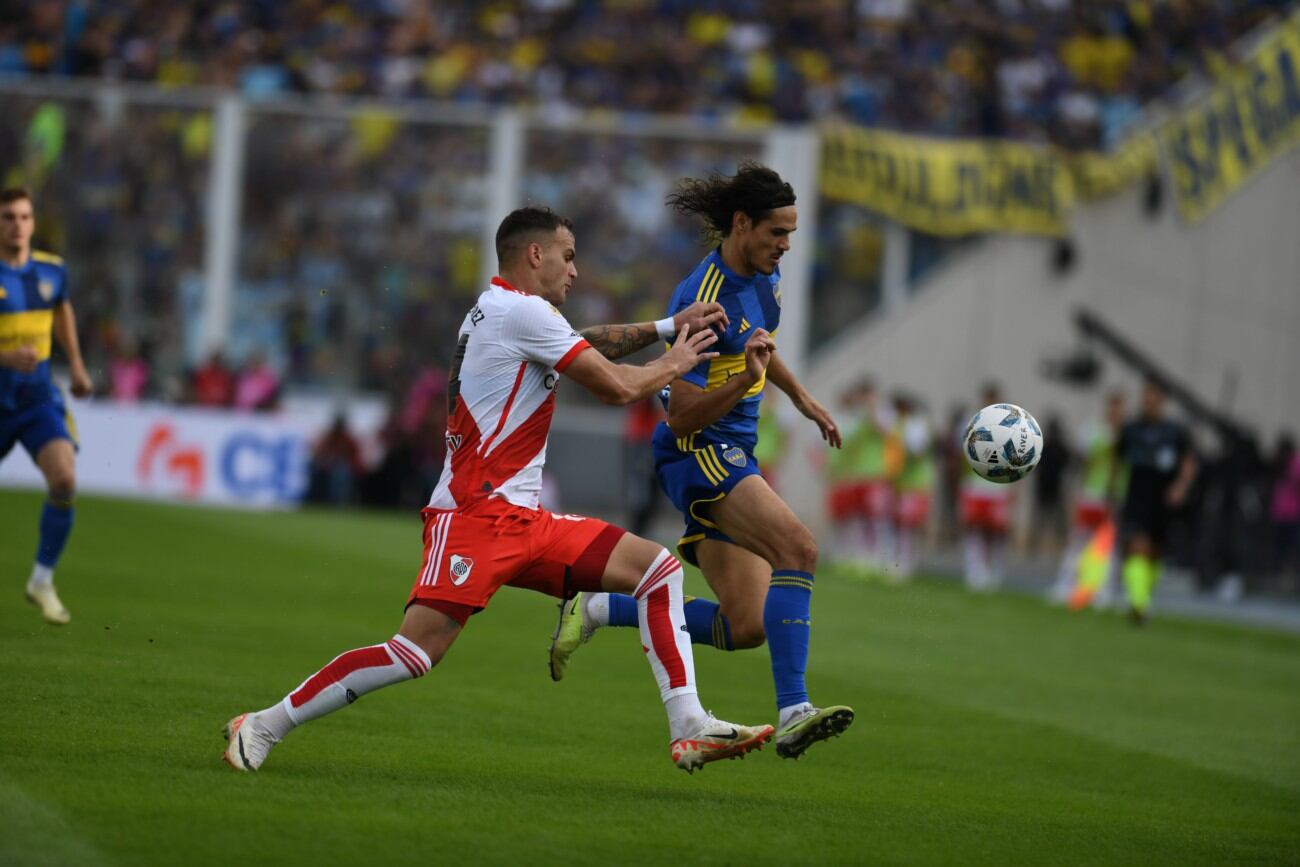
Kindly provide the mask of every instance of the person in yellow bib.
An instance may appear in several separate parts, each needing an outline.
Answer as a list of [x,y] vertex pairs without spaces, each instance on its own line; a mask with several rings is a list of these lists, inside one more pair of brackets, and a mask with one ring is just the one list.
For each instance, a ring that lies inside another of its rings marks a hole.
[[64,265],[60,257],[31,249],[35,221],[32,197],[26,189],[10,188],[0,191],[0,461],[20,442],[44,476],[49,495],[41,514],[35,563],[26,587],[27,599],[39,607],[46,622],[66,625],[71,618],[54,588],[53,573],[72,529],[75,485],[75,426],[49,370],[53,341],[62,347],[70,367],[72,393],[79,398],[91,395],[93,386],[82,359]]
[[826,468],[828,491],[828,510],[834,530],[834,554],[840,564],[867,576],[881,573],[893,551],[891,489],[886,464],[886,436],[892,423],[892,416],[879,406],[875,384],[864,378],[849,388],[841,398],[841,406],[848,419],[843,449],[829,452]]
[[[1107,395],[1103,418],[1086,423],[1076,446],[1083,458],[1082,477],[1074,502],[1070,537],[1058,569],[1057,581],[1050,593],[1050,601],[1060,604],[1069,603],[1076,607],[1093,603],[1104,606],[1111,596],[1109,558],[1104,545],[1095,544],[1098,531],[1110,521],[1109,487],[1117,458],[1115,447],[1125,419],[1126,408],[1124,393],[1117,390]],[[1117,477],[1117,487],[1122,490],[1124,477],[1121,472]],[[1105,557],[1099,564],[1097,556]]]
[[932,494],[936,477],[930,427],[917,401],[903,393],[894,397],[895,421],[889,438],[896,444],[898,460],[897,471],[891,476],[895,546],[892,559],[887,565],[887,573],[894,581],[909,581],[915,573],[921,538],[929,518]]
[[840,397],[840,408],[845,420],[844,449],[829,452],[826,465],[827,511],[831,519],[836,563],[865,576],[879,571],[883,564],[875,522],[878,512],[888,501],[888,484],[884,467],[884,429],[876,396],[875,382],[865,379],[854,383]]

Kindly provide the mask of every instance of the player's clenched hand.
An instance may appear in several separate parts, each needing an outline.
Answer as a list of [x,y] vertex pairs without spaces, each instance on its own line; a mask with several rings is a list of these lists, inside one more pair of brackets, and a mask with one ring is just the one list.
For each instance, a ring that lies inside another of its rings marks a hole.
[[674,368],[679,376],[688,372],[702,362],[716,358],[718,353],[705,351],[719,338],[713,331],[705,329],[693,334],[689,325],[681,327],[674,344],[664,357]]
[[72,370],[71,377],[71,391],[74,396],[78,398],[85,398],[90,396],[93,392],[93,383],[83,366]]
[[729,325],[729,319],[722,305],[716,302],[707,303],[696,301],[673,317],[674,327],[679,331],[684,327],[689,327],[692,332],[698,333],[718,325],[724,331]]
[[755,383],[762,378],[771,359],[772,353],[776,348],[774,341],[765,329],[757,328],[746,343],[744,350],[745,356],[746,372]]
[[821,404],[809,395],[805,394],[795,404],[796,408],[805,416],[817,424],[824,440],[834,448],[842,448],[842,435],[831,415]]
[[38,355],[31,346],[21,346],[11,351],[0,353],[0,365],[11,368],[25,374],[29,374],[35,371],[39,363]]

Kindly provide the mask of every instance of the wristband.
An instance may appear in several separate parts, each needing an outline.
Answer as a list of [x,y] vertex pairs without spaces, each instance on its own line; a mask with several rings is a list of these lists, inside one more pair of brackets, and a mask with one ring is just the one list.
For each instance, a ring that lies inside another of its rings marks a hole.
[[658,337],[664,339],[670,339],[674,337],[677,332],[674,323],[674,319],[671,317],[656,321],[654,324]]

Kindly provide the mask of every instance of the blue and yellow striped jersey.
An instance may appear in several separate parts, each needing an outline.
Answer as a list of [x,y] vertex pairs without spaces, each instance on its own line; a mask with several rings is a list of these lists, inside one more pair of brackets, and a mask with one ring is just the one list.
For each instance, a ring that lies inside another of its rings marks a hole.
[[[684,379],[708,391],[718,388],[745,368],[744,346],[756,328],[765,328],[775,337],[780,318],[779,268],[771,275],[757,274],[747,278],[738,276],[724,264],[719,247],[715,248],[676,289],[669,306],[669,315],[674,315],[696,301],[720,302],[726,310],[731,324],[712,348],[720,356],[701,364],[685,375]],[[765,377],[750,389],[729,413],[707,428],[704,434],[711,441],[741,446],[751,453],[756,443],[759,410],[766,381]]]
[[34,250],[27,262],[19,268],[13,268],[0,261],[0,350],[9,351],[26,345],[35,350],[40,363],[32,373],[25,374],[8,367],[0,366],[0,412],[18,411],[44,402],[58,395],[50,374],[49,359],[52,351],[54,307],[68,299],[65,267],[60,257]]

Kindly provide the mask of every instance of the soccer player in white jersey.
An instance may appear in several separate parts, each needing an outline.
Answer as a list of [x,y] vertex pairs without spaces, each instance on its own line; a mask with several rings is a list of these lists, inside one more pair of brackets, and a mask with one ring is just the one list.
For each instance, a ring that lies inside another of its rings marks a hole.
[[[272,747],[297,726],[344,707],[370,691],[422,676],[442,659],[467,622],[504,585],[528,588],[563,598],[581,591],[605,590],[632,594],[641,612],[641,640],[669,716],[671,760],[687,772],[714,760],[742,755],[771,739],[773,728],[720,722],[702,708],[697,694],[690,637],[684,630],[682,566],[665,548],[596,519],[551,513],[538,505],[548,433],[560,374],[573,379],[608,404],[627,405],[645,398],[716,354],[707,350],[717,339],[710,326],[727,320],[719,304],[698,304],[657,323],[597,327],[577,334],[559,311],[576,276],[574,236],[569,222],[546,208],[528,207],[511,212],[497,229],[496,246],[500,272],[463,320],[450,376],[446,460],[441,478],[424,513],[424,554],[399,632],[387,642],[343,653],[267,709],[238,715],[227,723],[225,760],[238,771],[258,770]],[[677,338],[671,351],[645,366],[615,365],[609,361],[674,333]]]

